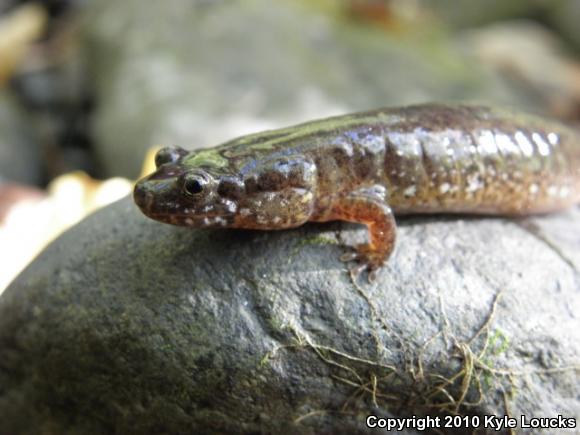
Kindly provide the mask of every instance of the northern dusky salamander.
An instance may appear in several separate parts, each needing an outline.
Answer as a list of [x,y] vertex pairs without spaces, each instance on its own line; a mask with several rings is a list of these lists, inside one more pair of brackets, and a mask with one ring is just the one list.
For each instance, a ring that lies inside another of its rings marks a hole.
[[396,231],[394,214],[427,213],[464,213],[510,215],[523,215],[556,211],[580,202],[580,134],[572,128],[535,116],[507,110],[474,105],[425,104],[398,108],[387,108],[318,120],[290,127],[241,137],[213,148],[190,151],[173,147],[162,148],[156,155],[157,171],[135,184],[134,200],[147,217],[171,224],[205,228],[237,228],[275,230],[297,227],[309,221],[320,222],[339,220],[362,223],[368,226],[371,240],[341,257],[345,261],[357,260],[360,264],[350,270],[357,274],[368,268],[370,280],[394,250]]

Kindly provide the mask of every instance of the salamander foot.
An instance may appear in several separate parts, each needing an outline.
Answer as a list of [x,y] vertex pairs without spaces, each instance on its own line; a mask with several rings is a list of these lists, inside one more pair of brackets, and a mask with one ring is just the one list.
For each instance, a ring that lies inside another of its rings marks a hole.
[[378,251],[369,244],[359,244],[354,251],[343,254],[340,258],[341,261],[346,262],[356,261],[358,264],[349,267],[349,271],[353,279],[356,279],[365,269],[368,273],[368,281],[371,283],[375,281],[378,271],[385,261],[385,256],[384,252]]

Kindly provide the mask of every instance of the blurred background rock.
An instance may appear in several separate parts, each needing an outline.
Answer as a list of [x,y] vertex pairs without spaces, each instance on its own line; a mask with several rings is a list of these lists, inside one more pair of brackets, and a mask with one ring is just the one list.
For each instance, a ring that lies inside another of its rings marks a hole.
[[[269,1],[265,0],[213,1],[170,0],[165,2],[65,0],[33,2],[1,0],[0,5],[0,215],[0,260],[5,267],[0,268],[0,290],[55,235],[93,209],[127,194],[141,170],[147,151],[157,145],[175,144],[189,149],[210,146],[235,136],[321,117],[377,107],[437,100],[473,100],[511,105],[577,123],[580,117],[580,70],[577,56],[580,49],[580,3],[572,0],[546,1],[511,0],[477,1],[363,0]],[[66,173],[70,199],[56,198],[55,179]],[[122,177],[104,190],[107,194],[97,194],[100,182],[112,177]],[[27,244],[21,240],[26,234],[32,239]]]

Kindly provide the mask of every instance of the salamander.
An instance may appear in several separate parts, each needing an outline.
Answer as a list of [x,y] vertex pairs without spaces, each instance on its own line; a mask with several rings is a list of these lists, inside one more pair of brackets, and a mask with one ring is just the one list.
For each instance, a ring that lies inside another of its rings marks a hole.
[[395,214],[436,213],[463,213],[509,215],[524,215],[556,211],[580,202],[580,134],[572,128],[543,118],[510,110],[475,105],[425,104],[398,108],[387,108],[318,120],[286,128],[243,136],[213,148],[189,151],[176,147],[165,147],[156,154],[156,171],[136,183],[133,199],[146,216],[170,224],[207,228],[238,228],[268,230],[280,230],[299,226],[307,222],[348,221],[368,225],[369,241],[342,256],[342,261],[356,261],[350,271],[357,274],[367,269],[371,280],[393,251],[396,238]]

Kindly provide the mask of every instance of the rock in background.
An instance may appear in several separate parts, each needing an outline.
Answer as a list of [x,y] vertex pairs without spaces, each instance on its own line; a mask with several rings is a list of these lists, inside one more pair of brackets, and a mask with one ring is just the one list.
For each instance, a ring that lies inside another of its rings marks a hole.
[[481,68],[475,59],[461,54],[449,37],[437,29],[424,26],[416,33],[387,33],[330,16],[296,2],[272,2],[264,0],[217,2],[174,0],[146,5],[136,0],[121,2],[107,0],[90,3],[85,19],[87,47],[96,100],[93,129],[98,154],[107,174],[137,177],[146,149],[156,144],[179,145],[189,149],[212,146],[238,135],[321,117],[377,107],[435,100],[475,99],[515,104],[524,107],[541,107],[533,94],[517,88],[510,89],[507,83]]
[[[516,19],[532,19],[543,24],[565,39],[576,51],[580,53],[580,28],[577,24],[580,18],[580,3],[576,0],[558,0],[554,1],[534,0],[492,0],[483,2],[470,0],[419,0],[415,5],[415,10],[426,11],[444,22],[446,27],[461,28],[471,28],[494,23],[499,23]],[[361,2],[381,2],[381,0],[357,0]]]
[[42,178],[41,152],[33,132],[27,128],[26,113],[9,93],[0,89],[0,183],[5,182],[20,183],[30,185],[37,185]]
[[551,17],[561,34],[569,39],[576,49],[577,52],[580,52],[580,27],[577,25],[580,20],[580,2],[573,0],[566,0],[557,2],[552,14]]

